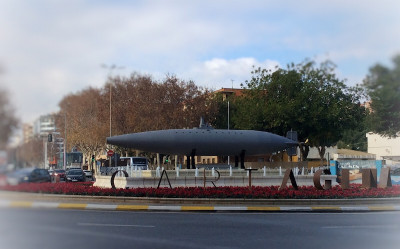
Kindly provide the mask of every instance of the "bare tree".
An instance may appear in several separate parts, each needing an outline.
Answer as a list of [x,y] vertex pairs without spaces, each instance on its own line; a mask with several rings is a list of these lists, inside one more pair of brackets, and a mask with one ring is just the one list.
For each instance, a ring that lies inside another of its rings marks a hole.
[[66,96],[59,104],[60,108],[59,116],[57,114],[57,127],[60,127],[61,136],[65,137],[67,142],[67,151],[70,151],[74,147],[78,147],[84,154],[87,158],[100,152],[104,148],[105,142],[105,138],[107,134],[107,127],[104,112],[104,106],[99,89],[89,88],[78,93]]
[[[103,88],[99,89],[90,88],[77,93],[66,96],[60,103],[60,111],[57,121],[57,126],[64,137],[65,124],[64,120],[67,120],[66,127],[68,151],[74,146],[78,146],[81,151],[88,156],[98,154],[108,148],[104,140],[110,135],[118,135],[152,130],[194,127],[198,125],[200,116],[210,115],[207,102],[210,97],[209,91],[198,87],[192,81],[186,82],[173,76],[168,76],[161,82],[154,81],[149,75],[141,75],[134,73],[128,78],[115,77],[109,78]],[[129,150],[121,148],[119,152],[129,152]]]
[[10,103],[9,101],[8,94],[4,89],[0,89],[0,149],[4,149],[8,142],[12,134],[13,130],[17,128],[19,122],[15,115],[15,111],[13,107]]
[[20,165],[32,166],[36,166],[43,162],[43,139],[38,137],[35,137],[30,141],[19,146],[16,151],[18,160]]

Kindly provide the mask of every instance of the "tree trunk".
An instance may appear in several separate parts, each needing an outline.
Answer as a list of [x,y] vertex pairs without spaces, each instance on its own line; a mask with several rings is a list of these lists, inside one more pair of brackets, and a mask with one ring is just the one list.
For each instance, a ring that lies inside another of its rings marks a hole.
[[309,153],[310,147],[309,145],[301,144],[300,144],[299,148],[300,146],[301,161],[306,161]]
[[326,149],[326,147],[324,146],[318,146],[319,155],[321,160],[321,166],[323,166],[323,162],[324,156]]

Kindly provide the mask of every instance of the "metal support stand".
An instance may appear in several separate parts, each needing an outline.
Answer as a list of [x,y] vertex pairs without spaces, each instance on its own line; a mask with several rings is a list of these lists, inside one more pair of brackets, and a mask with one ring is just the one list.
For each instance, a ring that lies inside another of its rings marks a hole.
[[166,170],[163,170],[162,174],[161,175],[160,179],[158,183],[157,190],[160,186],[161,182],[164,175],[164,173],[166,177],[169,185],[172,190],[172,187],[167,173]]
[[245,150],[242,150],[241,155],[240,153],[241,168],[241,169],[245,169],[244,163],[245,155]]
[[186,157],[186,161],[187,169],[190,169],[190,155],[187,155]]
[[197,150],[193,149],[191,155],[191,168],[193,169],[197,168],[195,166],[195,155],[196,151]]

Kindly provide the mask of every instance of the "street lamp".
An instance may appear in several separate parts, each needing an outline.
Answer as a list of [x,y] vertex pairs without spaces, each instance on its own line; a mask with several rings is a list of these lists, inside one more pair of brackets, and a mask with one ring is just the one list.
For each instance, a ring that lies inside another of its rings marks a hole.
[[63,167],[65,171],[66,169],[66,151],[67,135],[67,126],[66,117],[66,113],[64,113],[64,141],[63,158]]
[[[110,87],[109,106],[109,110],[110,134],[110,138],[112,135],[112,84],[110,81]],[[109,70],[107,79],[110,79],[112,75],[112,71],[115,69],[124,69],[124,67],[120,66],[118,67],[114,64],[113,64],[110,66],[109,66],[105,64],[101,64],[101,67]]]
[[[229,120],[230,122],[229,118],[230,120],[230,110],[229,106],[230,108],[229,103],[229,99],[227,103],[228,103],[228,128],[227,126],[228,130],[230,129],[230,125]],[[230,156],[228,156],[228,167],[230,164]]]
[[[110,90],[109,103],[109,122],[110,134],[110,138],[112,135],[112,83],[110,80],[110,87],[109,92]],[[101,67],[109,70],[107,79],[111,79],[113,69],[121,69],[125,68],[121,66],[118,67],[114,64],[113,64],[110,66],[107,65],[103,63],[102,65],[101,63]],[[110,156],[109,162],[109,166],[111,166],[111,158]]]

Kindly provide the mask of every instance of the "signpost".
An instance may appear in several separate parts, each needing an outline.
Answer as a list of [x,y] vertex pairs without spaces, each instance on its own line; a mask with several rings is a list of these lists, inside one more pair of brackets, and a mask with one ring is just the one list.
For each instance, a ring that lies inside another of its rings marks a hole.
[[109,165],[111,168],[112,162],[111,163],[111,158],[114,154],[114,151],[110,149],[110,150],[107,151],[107,155],[109,158]]
[[114,151],[110,150],[107,151],[107,156],[110,157],[112,157],[114,155]]

